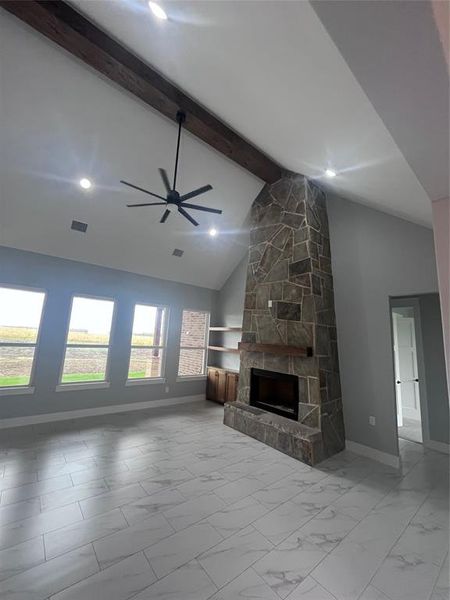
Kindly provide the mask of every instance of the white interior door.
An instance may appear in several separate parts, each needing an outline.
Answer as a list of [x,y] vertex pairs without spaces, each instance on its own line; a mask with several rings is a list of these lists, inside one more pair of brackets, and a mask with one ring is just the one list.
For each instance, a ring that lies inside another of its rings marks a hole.
[[396,383],[397,408],[398,418],[398,425],[402,427],[404,417],[420,421],[421,417],[420,410],[420,400],[418,379],[417,356],[415,333],[415,323],[413,317],[405,317],[393,312],[394,344]]

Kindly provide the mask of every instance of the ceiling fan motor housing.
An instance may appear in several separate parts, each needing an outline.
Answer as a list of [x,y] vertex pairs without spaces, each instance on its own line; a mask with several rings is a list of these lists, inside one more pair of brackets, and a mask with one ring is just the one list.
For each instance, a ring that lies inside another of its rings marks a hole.
[[180,195],[176,190],[172,190],[167,193],[167,202],[171,204],[179,204],[180,202]]

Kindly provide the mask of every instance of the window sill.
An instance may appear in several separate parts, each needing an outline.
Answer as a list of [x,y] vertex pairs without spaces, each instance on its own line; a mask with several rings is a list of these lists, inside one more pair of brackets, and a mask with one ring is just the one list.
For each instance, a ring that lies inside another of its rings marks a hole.
[[0,388],[0,396],[17,395],[29,395],[34,393],[35,389],[34,387],[30,387],[26,386],[28,387],[4,387]]
[[194,376],[179,376],[176,378],[176,382],[198,381],[207,379],[207,375],[196,375]]
[[55,390],[56,392],[75,391],[95,389],[105,389],[110,387],[110,382],[104,381],[100,382],[96,382],[76,383],[64,383],[57,385]]
[[143,378],[139,379],[130,379],[126,381],[125,386],[151,385],[152,384],[161,384],[166,383],[166,379],[164,378]]

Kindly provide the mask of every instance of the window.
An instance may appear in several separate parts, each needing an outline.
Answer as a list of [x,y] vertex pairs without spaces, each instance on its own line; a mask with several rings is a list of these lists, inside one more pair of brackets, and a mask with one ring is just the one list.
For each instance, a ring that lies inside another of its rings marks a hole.
[[45,292],[0,287],[0,388],[22,387],[31,385],[36,348],[45,296]]
[[128,380],[159,378],[163,377],[165,352],[166,334],[167,308],[162,307],[139,304],[135,306],[130,357],[128,376]]
[[114,305],[114,301],[87,297],[73,297],[71,313],[64,360],[61,378],[61,383],[69,383],[102,382],[106,381],[110,338]]
[[186,377],[201,376],[205,374],[209,323],[209,313],[203,311],[183,310],[178,373],[178,377]]

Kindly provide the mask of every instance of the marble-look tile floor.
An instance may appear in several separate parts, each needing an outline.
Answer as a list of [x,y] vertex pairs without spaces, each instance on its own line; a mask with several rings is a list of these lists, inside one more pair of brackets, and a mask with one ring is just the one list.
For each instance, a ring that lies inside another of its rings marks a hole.
[[403,418],[403,425],[398,427],[398,434],[399,438],[411,441],[413,442],[422,443],[422,428],[421,421],[407,418]]
[[214,404],[196,404],[70,421],[0,431],[0,599],[10,600],[449,600],[449,457],[428,450],[413,442],[401,441],[402,467],[400,472],[345,451],[315,468],[306,466],[222,424],[222,409]]

